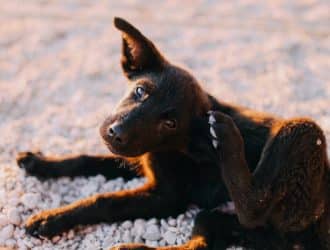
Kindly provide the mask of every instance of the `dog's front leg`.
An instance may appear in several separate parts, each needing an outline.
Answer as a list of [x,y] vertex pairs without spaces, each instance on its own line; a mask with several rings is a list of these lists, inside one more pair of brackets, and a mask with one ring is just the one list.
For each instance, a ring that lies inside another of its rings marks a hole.
[[114,156],[98,155],[100,156],[81,155],[58,157],[45,156],[40,152],[22,152],[18,154],[16,161],[19,167],[24,169],[27,173],[42,179],[55,178],[66,176],[70,177],[81,176],[94,176],[98,174],[104,175],[107,179],[111,179],[119,177],[123,177],[125,179],[131,179],[139,175],[136,170],[138,169],[138,164],[119,157]]
[[69,229],[77,225],[82,225],[95,224],[101,222],[111,222],[128,219],[155,217],[159,217],[173,215],[182,211],[186,205],[173,195],[168,195],[159,192],[150,185],[146,185],[142,187],[134,190],[121,191],[113,193],[98,194],[90,197],[59,208],[44,211],[29,218],[26,223],[26,231],[30,234],[36,236],[40,235],[46,237],[51,237]]

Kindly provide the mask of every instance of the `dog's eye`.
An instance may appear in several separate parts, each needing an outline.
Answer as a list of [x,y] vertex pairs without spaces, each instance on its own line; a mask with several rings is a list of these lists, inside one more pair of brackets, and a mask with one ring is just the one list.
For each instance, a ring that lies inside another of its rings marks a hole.
[[176,128],[176,120],[172,119],[168,119],[170,120],[166,120],[165,119],[164,124],[167,128],[173,129]]
[[135,89],[135,94],[138,99],[143,99],[145,97],[146,93],[145,89],[142,87],[140,86]]

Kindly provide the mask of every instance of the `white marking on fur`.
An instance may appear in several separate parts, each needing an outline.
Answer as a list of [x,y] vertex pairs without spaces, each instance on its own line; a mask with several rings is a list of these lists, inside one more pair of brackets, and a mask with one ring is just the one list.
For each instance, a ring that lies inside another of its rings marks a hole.
[[215,149],[217,149],[218,145],[218,141],[216,140],[212,140],[212,143]]
[[211,125],[210,128],[210,134],[215,138],[217,138],[217,136],[213,127]]
[[214,116],[212,115],[210,115],[209,118],[209,124],[212,124],[216,122],[216,120]]
[[322,143],[322,141],[319,137],[316,142],[317,145],[321,145]]

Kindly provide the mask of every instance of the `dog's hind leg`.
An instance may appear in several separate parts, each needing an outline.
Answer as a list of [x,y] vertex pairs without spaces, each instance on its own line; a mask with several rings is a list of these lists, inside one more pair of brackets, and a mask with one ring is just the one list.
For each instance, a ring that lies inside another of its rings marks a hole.
[[83,155],[64,157],[47,157],[40,153],[23,152],[18,154],[17,159],[17,163],[21,168],[25,169],[28,174],[42,178],[53,178],[65,176],[71,177],[78,176],[94,176],[98,174],[104,175],[108,179],[122,177],[125,179],[130,179],[138,176],[137,169],[137,164],[129,162],[124,159],[112,156],[93,156]]
[[195,244],[203,244],[205,248],[200,249],[215,250],[224,250],[233,247],[238,248],[258,250],[281,250],[285,249],[285,243],[280,235],[276,233],[270,228],[265,228],[263,227],[252,229],[243,228],[238,219],[236,214],[230,214],[222,212],[221,209],[215,209],[211,211],[203,211],[197,215],[193,232],[192,240],[185,244],[191,247],[188,249],[194,250]]
[[[249,170],[245,158],[243,141],[238,129],[231,118],[219,112],[213,112],[210,117],[211,126],[210,131],[214,139],[213,143],[219,155],[220,166],[226,186],[235,205],[240,223],[247,228],[255,228],[259,226],[272,225],[280,232],[284,234],[289,232],[300,233],[317,223],[326,210],[327,188],[327,175],[329,170],[327,163],[326,142],[323,132],[313,121],[306,119],[298,119],[282,121],[275,125],[265,146],[256,170],[252,174]],[[315,246],[319,245],[316,241]]]

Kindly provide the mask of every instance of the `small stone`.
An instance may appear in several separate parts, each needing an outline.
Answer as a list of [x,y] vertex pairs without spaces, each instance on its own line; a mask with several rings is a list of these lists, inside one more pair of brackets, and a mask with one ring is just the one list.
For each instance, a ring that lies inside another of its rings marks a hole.
[[179,225],[179,222],[183,221],[184,217],[184,215],[182,214],[178,216],[177,221]]
[[123,236],[122,235],[122,240],[126,243],[132,242],[132,238],[130,232],[131,231],[125,230]]
[[12,209],[9,209],[7,214],[9,222],[13,224],[18,225],[21,223],[20,213],[19,213],[18,209],[14,208],[10,208]]
[[4,215],[0,215],[0,227],[2,227],[8,224],[9,222],[9,221],[8,217]]
[[179,238],[176,239],[176,244],[180,245],[184,243],[183,239]]
[[84,196],[88,196],[91,195],[97,191],[98,187],[99,186],[95,183],[88,183],[88,184],[83,186],[81,190],[81,192]]
[[4,227],[0,230],[0,241],[4,242],[8,239],[9,239],[13,236],[14,230],[14,226],[10,224]]
[[186,222],[188,221],[182,221],[181,226],[182,227],[186,227],[188,223]]
[[75,233],[74,230],[71,229],[68,233],[67,236],[68,239],[73,239],[75,237]]
[[32,193],[28,193],[24,194],[21,198],[21,202],[23,203],[23,205],[31,209],[35,208],[40,200],[40,195]]
[[130,229],[133,225],[131,221],[124,221],[121,226],[125,229]]
[[156,241],[160,239],[161,237],[161,235],[157,226],[155,225],[148,225],[147,229],[145,234],[143,234],[143,238],[147,240],[154,241]]
[[17,197],[11,197],[8,202],[9,205],[13,206],[17,206],[19,202],[19,198]]
[[163,236],[164,240],[170,245],[171,245],[175,244],[176,240],[176,235],[175,233],[171,231],[167,231]]
[[16,240],[12,239],[8,239],[7,241],[6,239],[5,245],[8,247],[12,248],[16,246],[17,245]]
[[92,232],[93,231],[93,227],[91,226],[86,227],[83,231],[84,231],[84,233],[88,234]]
[[7,195],[5,191],[6,190],[0,190],[0,204],[5,204],[7,200]]
[[166,245],[166,241],[163,239],[159,241],[158,244],[158,245],[162,247]]
[[177,224],[176,220],[174,219],[170,219],[168,222],[169,225],[175,227]]
[[167,222],[163,219],[161,219],[160,223],[163,228],[167,228],[168,226]]
[[143,238],[142,240],[141,236],[136,236],[135,235],[134,240],[133,242],[136,243],[143,243]]
[[34,247],[33,242],[29,239],[31,238],[25,238],[24,240],[23,238],[24,245],[28,247],[30,249]]
[[147,221],[147,223],[148,225],[157,224],[157,219],[153,218]]
[[41,244],[42,243],[40,239],[36,238],[32,238],[31,240],[33,244],[33,245],[37,246]]
[[112,245],[113,245],[113,240],[112,236],[107,236],[103,241],[103,249],[107,249],[108,248]]
[[134,222],[134,226],[132,230],[136,236],[142,236],[145,232],[146,225],[145,221],[141,220],[137,220]]
[[174,227],[168,227],[168,229],[166,230],[176,233],[179,231],[178,228]]
[[27,250],[27,246],[25,245],[23,241],[18,241],[17,244],[19,250]]
[[147,240],[146,241],[146,245],[153,247],[157,247],[158,243],[157,241]]
[[58,242],[61,238],[60,236],[54,236],[51,241],[52,241],[53,244]]

